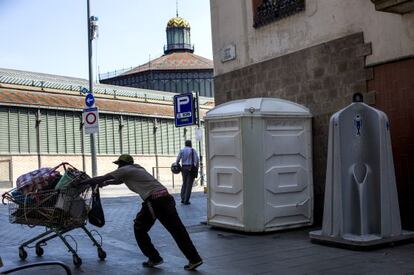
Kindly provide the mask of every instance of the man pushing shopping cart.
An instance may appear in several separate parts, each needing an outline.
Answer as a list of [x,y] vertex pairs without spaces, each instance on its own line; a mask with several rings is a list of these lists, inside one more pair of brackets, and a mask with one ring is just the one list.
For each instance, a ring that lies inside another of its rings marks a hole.
[[125,183],[130,190],[140,195],[144,202],[134,221],[134,232],[137,243],[143,253],[149,259],[143,263],[143,267],[154,267],[163,263],[163,259],[152,243],[148,233],[155,222],[157,218],[173,237],[181,251],[190,262],[183,268],[187,270],[194,270],[203,263],[201,258],[191,240],[188,233],[179,216],[175,207],[175,200],[168,192],[166,188],[141,166],[134,163],[133,157],[123,153],[114,163],[118,165],[118,169],[103,176],[96,177],[82,181],[80,185],[88,185],[93,186],[98,185],[101,187],[108,185]]

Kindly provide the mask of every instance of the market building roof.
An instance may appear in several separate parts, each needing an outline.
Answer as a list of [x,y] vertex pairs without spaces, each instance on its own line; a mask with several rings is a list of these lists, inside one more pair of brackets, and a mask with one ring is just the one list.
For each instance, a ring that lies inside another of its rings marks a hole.
[[213,69],[213,64],[212,60],[187,52],[176,52],[165,55],[125,72],[120,75],[127,75],[153,70],[158,70],[162,71],[167,70],[183,70],[206,69]]
[[[84,102],[85,94],[80,90],[88,86],[88,81],[84,79],[68,77],[23,71],[4,69],[0,69],[0,104],[4,105],[21,106],[40,108],[66,109],[81,110],[84,108]],[[149,116],[173,117],[173,99],[174,93],[170,93],[141,89],[100,84],[94,84],[94,94],[96,98],[96,105],[103,111],[117,113],[125,113]],[[214,106],[214,101],[210,98],[200,97],[200,109],[203,117],[206,111]]]

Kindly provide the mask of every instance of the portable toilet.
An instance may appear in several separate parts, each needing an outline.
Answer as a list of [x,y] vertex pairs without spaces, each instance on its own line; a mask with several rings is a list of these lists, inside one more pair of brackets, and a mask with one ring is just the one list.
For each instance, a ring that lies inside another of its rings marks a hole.
[[311,225],[313,221],[313,204],[311,122],[312,117],[308,109],[295,103],[280,99],[272,98],[253,98],[233,101],[217,106],[208,112],[205,118],[206,124],[206,146],[208,185],[208,206],[207,221],[209,225],[248,232],[262,232]]
[[342,246],[357,247],[367,247],[401,240],[414,237],[413,232],[403,231],[401,225],[391,143],[388,117],[384,113],[363,103],[362,94],[354,94],[354,103],[334,114],[330,120],[325,195],[324,209],[322,230],[310,232],[310,240],[338,244]]

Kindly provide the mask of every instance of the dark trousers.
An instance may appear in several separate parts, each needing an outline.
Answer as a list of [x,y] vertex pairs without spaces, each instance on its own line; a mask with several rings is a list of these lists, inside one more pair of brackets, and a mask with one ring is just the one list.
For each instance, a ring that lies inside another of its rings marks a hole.
[[154,199],[149,199],[144,202],[141,209],[138,213],[134,222],[134,232],[137,243],[144,255],[153,261],[157,262],[162,259],[159,254],[159,253],[153,245],[148,232],[156,221],[157,218],[161,223],[169,232],[172,236],[180,249],[187,259],[192,263],[200,261],[201,259],[195,247],[194,246],[186,229],[178,215],[175,206],[175,199],[170,195],[165,196]]
[[190,173],[191,167],[191,165],[183,165],[182,168],[182,174],[183,182],[181,190],[181,200],[183,203],[187,203],[189,202],[192,190],[194,179],[191,175]]

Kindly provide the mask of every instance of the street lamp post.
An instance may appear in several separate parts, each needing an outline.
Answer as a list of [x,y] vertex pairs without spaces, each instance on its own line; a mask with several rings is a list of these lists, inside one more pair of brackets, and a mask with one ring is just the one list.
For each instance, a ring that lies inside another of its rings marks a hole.
[[[92,24],[96,24],[96,18],[90,16],[90,0],[87,0],[87,16],[88,38],[88,54],[89,76],[89,91],[92,95],[93,93],[93,81],[92,60],[92,41],[94,38],[94,33],[93,35],[94,30]],[[96,145],[96,140],[95,135],[93,132],[91,135],[90,133],[91,145],[91,155],[92,171],[92,175],[93,177],[97,176],[97,166]]]

